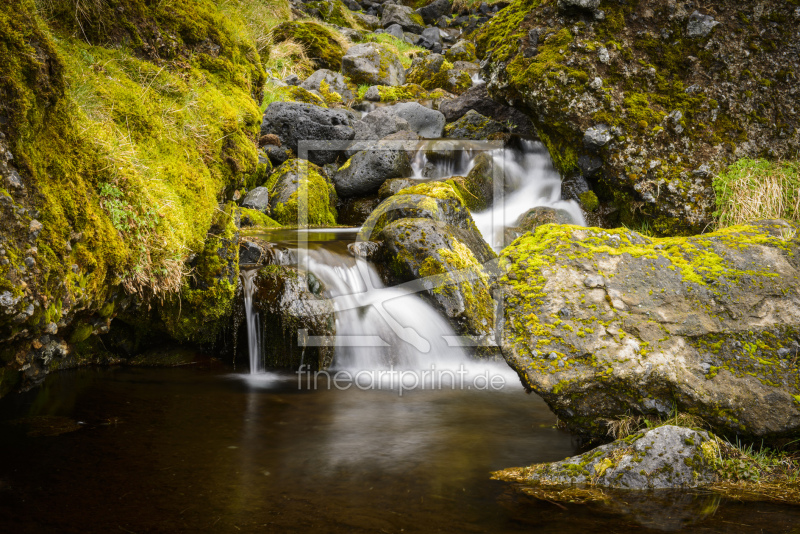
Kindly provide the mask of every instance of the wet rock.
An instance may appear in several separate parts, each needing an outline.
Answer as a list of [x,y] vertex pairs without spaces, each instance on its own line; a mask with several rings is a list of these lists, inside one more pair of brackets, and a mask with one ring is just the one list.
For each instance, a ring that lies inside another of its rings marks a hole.
[[[293,150],[297,155],[298,151],[298,141],[316,140],[323,146],[325,141],[348,141],[353,139],[355,132],[352,125],[356,118],[351,113],[343,110],[322,108],[311,104],[288,102],[276,102],[269,105],[264,114],[261,130],[261,135],[274,134],[280,138],[283,148]],[[338,150],[315,150],[308,153],[308,160],[319,165],[335,162],[339,155]],[[273,154],[269,152],[271,160]]]
[[574,222],[570,214],[564,210],[556,209],[548,207],[540,206],[531,209],[521,215],[517,220],[514,225],[505,229],[505,243],[510,243],[521,236],[528,232],[533,232],[540,226],[547,224],[573,224]]
[[375,145],[375,141],[380,140],[390,135],[402,130],[411,130],[410,125],[404,118],[384,108],[379,108],[364,116],[361,120],[354,123],[355,136],[353,144],[349,150],[351,155],[355,152],[369,148]]
[[[781,365],[777,350],[790,347],[800,326],[800,300],[793,288],[800,273],[800,227],[795,223],[766,221],[674,241],[649,238],[628,230],[607,230],[548,225],[520,238],[501,253],[515,279],[507,276],[498,281],[508,296],[502,354],[531,390],[539,394],[573,432],[599,436],[606,433],[606,420],[622,414],[667,415],[673,410],[700,416],[717,432],[764,438],[800,433],[800,411],[795,400],[800,369]],[[567,308],[571,315],[556,322],[552,314]],[[544,355],[555,352],[564,365],[557,366]],[[603,277],[604,285],[600,287],[593,277]]]
[[491,269],[483,264],[492,259],[492,255],[485,250],[474,252],[468,244],[475,241],[475,237],[464,239],[466,232],[463,228],[450,226],[443,222],[424,218],[403,218],[384,227],[380,235],[384,242],[389,263],[389,270],[399,276],[402,281],[418,280],[425,287],[427,296],[450,320],[461,334],[470,336],[477,340],[494,340],[494,303],[490,289],[491,279]]
[[443,114],[414,102],[407,102],[385,107],[386,111],[407,121],[411,130],[424,138],[438,138],[442,136],[443,131],[445,124],[445,119]]
[[714,463],[718,450],[717,444],[706,432],[670,425],[666,425],[652,429],[629,438],[598,447],[581,455],[557,462],[536,466],[527,477],[528,482],[560,485],[583,484],[599,487],[639,490],[698,487],[714,483],[717,478]]
[[350,78],[353,83],[361,84],[397,86],[405,84],[406,73],[398,56],[387,46],[377,43],[364,43],[350,47],[342,60],[341,69],[342,73]]
[[379,261],[383,244],[373,241],[367,241],[363,242],[359,242],[348,244],[348,252],[355,257],[364,259],[371,262]]
[[469,75],[462,70],[455,69],[453,64],[449,62],[440,54],[435,53],[427,56],[414,58],[407,77],[408,81],[419,85],[428,90],[439,88],[451,93],[460,94],[464,92],[472,86],[472,81]]
[[253,241],[247,240],[240,241],[239,250],[239,265],[254,265],[263,263],[268,257],[264,248],[259,244]]
[[404,31],[420,34],[424,29],[424,23],[422,17],[411,8],[406,6],[390,4],[385,4],[381,16],[381,25],[385,28],[395,24],[400,25]]
[[255,210],[267,214],[269,213],[269,197],[270,195],[268,187],[256,187],[247,194],[241,204],[242,207]]
[[530,135],[534,133],[534,126],[525,114],[520,111],[496,102],[489,97],[486,84],[480,84],[472,87],[464,93],[456,98],[443,100],[439,105],[438,110],[444,114],[447,122],[453,122],[465,115],[470,109],[501,123],[510,125],[514,132]]
[[343,165],[333,177],[337,193],[342,197],[348,197],[361,196],[377,192],[380,187],[387,179],[407,177],[413,174],[409,157],[404,149],[385,149],[383,150],[366,150],[358,152]]
[[332,91],[337,93],[345,100],[351,100],[354,96],[353,92],[341,74],[327,69],[320,69],[311,74],[301,85],[302,88],[312,91],[321,91],[321,87],[324,81],[327,87],[327,91]]
[[[286,266],[268,266],[259,270],[253,281],[255,288],[253,300],[254,309],[259,315],[263,337],[262,351],[266,367],[297,370],[302,363],[314,370],[327,369],[332,362],[335,349],[333,342],[329,345],[304,347],[302,333],[311,336],[335,336],[335,315],[333,302],[320,296],[322,290],[310,291],[310,285],[321,284],[317,279]],[[247,343],[239,342],[239,346],[247,347]]]
[[468,204],[471,210],[476,211],[481,211],[488,208],[492,205],[494,197],[494,184],[496,178],[502,182],[503,177],[501,168],[495,166],[491,153],[483,151],[476,155],[473,161],[473,166],[465,179],[464,185],[470,194],[468,197]]
[[286,161],[294,157],[294,152],[290,149],[281,147],[274,145],[265,145],[263,148],[271,164],[276,167],[281,165]]
[[460,139],[483,140],[491,139],[498,134],[506,133],[507,129],[500,123],[486,117],[473,110],[469,110],[466,114],[456,121],[445,126],[445,136],[449,138]]
[[698,11],[694,11],[690,17],[687,26],[687,36],[690,38],[702,38],[707,37],[716,26],[721,24],[712,17],[712,16],[700,14]]
[[450,15],[452,11],[452,5],[450,0],[434,0],[434,1],[425,6],[421,7],[417,11],[422,18],[425,24],[431,25],[437,22],[441,17]]
[[379,195],[370,195],[372,196],[357,198],[345,198],[341,203],[338,213],[338,220],[339,224],[357,227],[362,225],[372,212],[380,203]]

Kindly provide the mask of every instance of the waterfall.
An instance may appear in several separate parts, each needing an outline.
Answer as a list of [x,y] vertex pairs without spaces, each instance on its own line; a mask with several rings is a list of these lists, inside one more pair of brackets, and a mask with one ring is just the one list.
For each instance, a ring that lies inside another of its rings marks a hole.
[[523,139],[521,151],[506,148],[495,152],[493,156],[494,165],[499,165],[503,172],[505,191],[503,198],[495,200],[493,208],[473,215],[476,224],[487,242],[498,251],[503,247],[503,227],[514,226],[518,218],[528,210],[535,207],[548,207],[566,211],[575,225],[585,226],[585,221],[579,206],[574,200],[561,200],[561,177],[553,166],[548,152],[542,143]]
[[255,290],[254,279],[258,272],[257,268],[256,270],[241,271],[241,275],[243,282],[243,292],[247,331],[250,369],[250,375],[262,373],[264,370],[263,355],[261,349],[261,328],[259,318],[259,314],[253,309],[253,297]]
[[337,338],[334,365],[335,369],[370,370],[393,367],[398,369],[417,370],[428,368],[433,364],[451,366],[467,359],[462,349],[448,344],[447,340],[456,336],[448,321],[419,295],[407,290],[384,286],[375,267],[365,260],[337,254],[328,250],[319,249],[307,251],[306,261],[310,271],[322,281],[326,288],[326,296],[334,300]]

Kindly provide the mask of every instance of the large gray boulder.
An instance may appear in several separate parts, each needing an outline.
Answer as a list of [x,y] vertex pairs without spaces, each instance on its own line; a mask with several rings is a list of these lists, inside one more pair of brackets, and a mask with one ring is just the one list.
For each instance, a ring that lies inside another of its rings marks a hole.
[[375,142],[395,133],[402,131],[410,131],[410,125],[405,119],[383,108],[379,108],[364,116],[361,120],[354,123],[355,135],[354,142],[346,152],[348,157],[362,150],[366,150],[375,146]]
[[701,417],[718,433],[764,438],[800,435],[800,373],[796,353],[800,338],[800,295],[797,290],[800,273],[800,224],[781,221],[764,221],[689,238],[654,239],[626,229],[610,230],[545,224],[514,242],[501,253],[506,272],[498,281],[506,302],[502,349],[505,359],[518,372],[526,388],[539,394],[571,431],[590,435],[605,436],[607,421],[624,414],[667,416],[675,410]]
[[445,124],[445,119],[442,113],[431,109],[414,102],[407,102],[385,107],[386,111],[403,119],[409,124],[410,129],[424,138],[438,138],[442,136],[443,131]]
[[348,85],[342,74],[326,69],[320,69],[311,74],[300,86],[310,91],[320,91],[323,80],[327,85],[329,91],[333,91],[341,95],[343,99],[350,100],[355,96]]
[[387,179],[408,177],[413,174],[410,160],[405,150],[389,149],[376,149],[372,150],[364,150],[357,153],[340,168],[333,177],[333,181],[339,196],[344,197],[364,196],[373,193],[377,193],[380,187]]
[[342,60],[342,73],[350,78],[353,83],[361,84],[397,86],[405,84],[405,70],[397,54],[385,45],[378,43],[364,43],[350,47]]
[[386,3],[383,8],[383,12],[381,16],[381,24],[385,29],[395,24],[400,25],[404,31],[420,34],[424,29],[424,23],[422,17],[411,8],[406,6],[390,4]]
[[[261,135],[274,134],[278,136],[284,149],[288,148],[298,154],[298,140],[315,140],[320,142],[329,141],[348,141],[353,139],[355,132],[352,126],[356,119],[352,113],[344,110],[323,108],[310,104],[291,102],[276,102],[269,105],[264,114],[261,130]],[[339,154],[336,150],[323,150],[314,151],[309,153],[308,160],[318,165],[322,165],[336,161]]]
[[582,484],[600,487],[639,490],[698,487],[714,483],[717,479],[714,463],[719,449],[714,439],[705,432],[671,425],[664,425],[614,442],[562,461],[534,466],[527,474],[526,482],[560,486],[576,484]]

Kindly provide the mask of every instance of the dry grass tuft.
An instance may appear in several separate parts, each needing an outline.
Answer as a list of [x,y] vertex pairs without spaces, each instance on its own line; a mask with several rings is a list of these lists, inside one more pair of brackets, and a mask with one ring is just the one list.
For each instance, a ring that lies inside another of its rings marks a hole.
[[723,173],[715,177],[713,183],[716,195],[717,209],[715,214],[720,228],[765,219],[777,219],[800,220],[800,165],[795,162],[770,162],[763,160],[742,159],[732,165]]

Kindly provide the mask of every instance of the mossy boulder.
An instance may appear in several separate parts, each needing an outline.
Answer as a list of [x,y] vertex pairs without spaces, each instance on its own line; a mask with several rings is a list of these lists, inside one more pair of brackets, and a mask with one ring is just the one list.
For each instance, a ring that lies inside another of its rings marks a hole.
[[303,226],[336,226],[336,210],[337,198],[334,186],[317,166],[304,160],[292,159],[278,167],[268,181],[266,186],[270,192],[270,203],[272,207],[272,216],[280,225]]
[[431,55],[414,58],[407,77],[407,81],[422,86],[425,90],[441,89],[457,95],[464,93],[472,86],[472,80],[466,72],[459,70],[441,54],[429,54]]
[[379,85],[370,87],[364,94],[364,99],[369,101],[382,102],[415,101],[428,98],[430,93],[418,84],[406,84],[401,86],[395,87]]
[[399,86],[404,84],[406,77],[405,70],[399,57],[389,46],[381,43],[363,43],[350,47],[343,57],[341,63],[341,70],[344,75],[349,77],[352,82],[358,85],[364,84],[373,85]]
[[[563,177],[579,171],[578,160],[585,155],[600,157],[603,165],[594,179],[599,200],[618,208],[622,223],[630,226],[646,221],[660,235],[682,235],[701,232],[711,221],[715,205],[711,176],[738,158],[768,155],[773,158],[794,157],[800,147],[793,83],[800,61],[788,48],[795,42],[791,21],[796,19],[794,4],[775,0],[753,5],[727,0],[714,3],[713,20],[719,23],[709,34],[693,32],[691,11],[653,0],[625,3],[604,2],[600,7],[605,16],[599,19],[580,11],[557,12],[556,0],[518,0],[487,22],[476,34],[478,58],[487,59],[484,74],[490,95],[528,113]],[[611,138],[601,146],[584,142],[587,132],[601,124],[610,127]]]
[[572,432],[603,437],[608,421],[625,414],[667,416],[675,410],[700,417],[718,433],[763,438],[800,435],[800,371],[794,358],[800,338],[800,301],[796,289],[800,273],[798,225],[781,221],[764,221],[690,238],[649,238],[629,230],[606,230],[560,225],[543,225],[513,242],[501,253],[501,267],[506,271],[498,283],[505,293],[504,357],[518,373],[527,389],[540,395]]
[[342,28],[347,28],[356,30],[371,29],[363,23],[358,13],[351,11],[344,3],[339,0],[310,2],[304,4],[300,4],[305,11],[332,25]]
[[339,70],[345,51],[341,43],[341,38],[330,29],[320,23],[309,21],[288,21],[277,26],[273,31],[272,36],[275,43],[291,40],[300,44],[317,69],[330,69],[335,71]]
[[424,22],[421,16],[410,7],[401,5],[387,4],[384,7],[381,15],[381,25],[385,28],[397,24],[406,32],[410,32],[416,34],[421,34],[425,28]]
[[[258,313],[263,342],[261,346],[264,367],[297,370],[302,363],[312,370],[323,370],[328,368],[333,360],[335,349],[333,345],[303,347],[298,339],[302,329],[308,336],[334,336],[336,332],[334,303],[323,296],[324,288],[319,280],[311,274],[302,272],[292,267],[271,265],[261,268],[253,277],[252,282],[254,286],[253,301],[254,310]],[[239,356],[245,356],[248,344],[246,340],[246,325],[242,325],[239,333],[240,339],[238,345],[242,350]]]
[[469,110],[468,112],[456,121],[445,126],[445,136],[449,138],[459,139],[482,140],[488,140],[501,138],[503,133],[507,133],[507,128],[502,124],[489,118],[484,116],[473,110]]
[[473,42],[465,40],[458,40],[451,48],[446,51],[444,55],[447,60],[451,62],[461,61],[472,62],[476,62],[476,50]]
[[137,0],[90,2],[76,12],[74,2],[34,2],[14,0],[0,4],[0,61],[4,66],[0,84],[0,218],[14,222],[0,229],[0,300],[9,303],[0,315],[0,359],[19,387],[30,387],[52,370],[94,363],[117,362],[100,341],[117,312],[134,301],[150,304],[173,300],[188,285],[186,260],[202,253],[220,202],[258,174],[257,139],[258,105],[265,78],[261,54],[237,26],[241,20],[234,7],[230,10],[208,0],[171,5]]
[[629,490],[647,490],[677,488],[693,488],[707,486],[717,482],[716,463],[719,451],[719,447],[715,439],[706,432],[672,425],[663,425],[598,447],[580,455],[556,462],[536,465],[520,470],[513,469],[495,474],[495,478],[523,482],[543,488],[555,494],[560,490],[573,485],[580,485],[599,488],[615,488]]
[[185,279],[178,297],[171,298],[157,311],[170,337],[181,342],[194,342],[204,344],[211,344],[232,319],[233,307],[238,281],[239,266],[238,262],[239,234],[235,219],[236,205],[230,202],[219,210],[214,218],[203,249],[189,264],[193,276]]
[[383,240],[388,266],[382,271],[387,283],[420,279],[430,300],[449,318],[459,333],[470,336],[479,344],[494,342],[494,304],[489,287],[494,271],[495,254],[480,235],[458,190],[450,183],[431,182],[414,185],[399,192],[381,203],[364,223],[358,237],[358,241]]
[[339,72],[335,72],[327,69],[320,69],[311,74],[300,86],[306,90],[319,92],[327,100],[334,101],[338,100],[332,93],[338,94],[338,99],[339,103],[343,100],[352,100],[354,96],[356,88],[345,79]]

